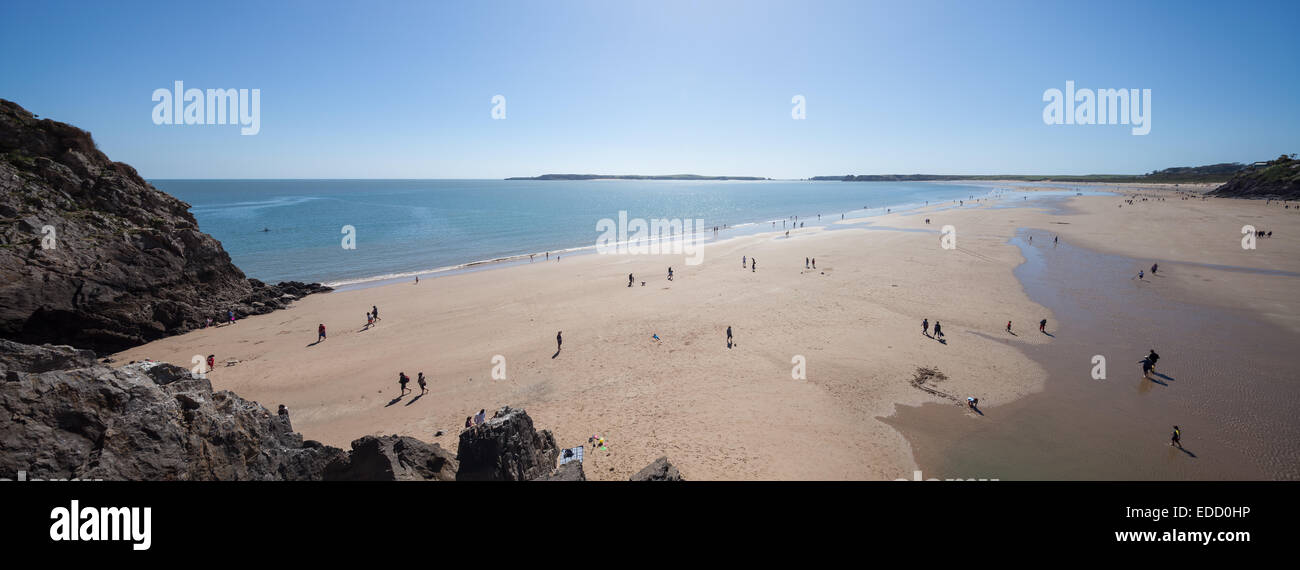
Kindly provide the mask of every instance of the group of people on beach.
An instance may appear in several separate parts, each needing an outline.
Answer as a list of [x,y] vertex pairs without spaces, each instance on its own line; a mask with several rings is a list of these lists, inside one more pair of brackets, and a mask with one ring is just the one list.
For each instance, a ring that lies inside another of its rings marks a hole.
[[[1153,276],[1157,273],[1158,269],[1158,263],[1154,263],[1150,268],[1150,272]],[[1138,280],[1143,280],[1146,273],[1142,270],[1139,270],[1137,277]]]
[[933,335],[930,331],[930,324],[927,317],[922,322],[923,330],[923,335],[938,340],[943,341],[944,335],[943,335],[940,322],[936,320],[933,326]]
[[[228,309],[226,317],[227,317],[227,324],[236,324],[236,317],[235,313],[232,309]],[[215,323],[213,318],[207,317],[204,324],[199,328],[207,328],[215,326],[220,326]]]
[[363,329],[363,330],[367,330],[371,327],[377,324],[380,319],[378,313],[377,306],[372,306],[372,310],[366,312],[367,323]]
[[485,423],[486,417],[485,409],[481,409],[478,413],[472,416],[467,416],[464,428],[468,429],[479,426]]
[[[410,380],[408,376],[403,372],[399,372],[399,380],[400,396],[403,396],[412,391],[407,386]],[[417,382],[420,389],[420,395],[424,395],[428,391],[425,377],[422,371],[418,373]]]

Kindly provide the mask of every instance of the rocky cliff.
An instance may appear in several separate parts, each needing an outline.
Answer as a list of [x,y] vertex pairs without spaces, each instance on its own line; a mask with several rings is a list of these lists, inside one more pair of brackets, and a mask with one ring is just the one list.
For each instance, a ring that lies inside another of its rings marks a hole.
[[270,312],[305,294],[329,290],[321,285],[292,282],[270,285],[244,277],[217,240],[200,231],[186,203],[154,188],[126,164],[112,161],[97,149],[90,134],[70,125],[36,117],[12,101],[0,100],[0,277],[0,337],[31,344],[52,343],[91,349],[101,353],[114,352],[198,327],[210,317],[219,323],[230,309],[240,316]]

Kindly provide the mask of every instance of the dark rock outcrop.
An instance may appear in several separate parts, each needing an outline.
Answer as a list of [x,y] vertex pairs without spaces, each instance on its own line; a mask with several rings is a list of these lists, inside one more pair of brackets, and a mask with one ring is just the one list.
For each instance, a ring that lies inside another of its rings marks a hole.
[[684,479],[676,467],[669,462],[666,456],[662,456],[632,476],[629,481],[684,481]]
[[[0,362],[6,365],[0,387],[0,474],[10,479],[25,470],[30,478],[65,478],[120,480],[319,480],[327,464],[344,457],[344,451],[306,440],[290,430],[287,423],[255,402],[247,401],[228,391],[214,392],[208,379],[193,378],[188,370],[164,363],[140,362],[113,369],[95,362],[71,347],[36,347],[0,340]],[[61,361],[65,369],[40,371],[43,366],[8,366],[15,362],[46,362]]]
[[545,476],[534,479],[537,481],[586,481],[581,461],[570,461],[570,462],[560,466],[553,472]]
[[411,437],[391,435],[382,437],[366,436],[351,442],[352,451],[349,457],[326,466],[323,479],[330,481],[450,481],[456,479],[457,461],[451,453],[444,450],[437,444],[426,443]]
[[1282,155],[1276,160],[1250,165],[1238,172],[1232,179],[1207,194],[1212,196],[1242,198],[1266,198],[1286,200],[1300,200],[1300,161],[1291,156]]
[[22,470],[28,479],[181,480],[342,480],[346,481],[455,480],[458,461],[438,445],[403,436],[366,437],[353,441],[351,453],[304,438],[291,430],[289,420],[228,391],[214,392],[208,379],[194,378],[190,371],[170,364],[146,361],[114,368],[95,362],[91,352],[64,346],[33,346],[0,339],[0,467],[0,477],[14,479]]
[[272,311],[303,295],[330,290],[320,285],[292,282],[270,285],[244,277],[217,240],[199,230],[187,204],[152,187],[128,164],[112,161],[97,149],[89,133],[67,124],[38,118],[13,102],[0,99],[0,277],[0,337],[31,344],[66,344],[103,353],[114,352],[198,327],[210,317],[220,323],[230,309],[240,317]]
[[553,436],[549,430],[536,431],[532,420],[524,410],[511,408],[507,406],[499,410],[483,424],[464,430],[460,435],[457,459],[459,463],[456,479],[476,481],[529,481],[549,475],[555,467],[559,452]]

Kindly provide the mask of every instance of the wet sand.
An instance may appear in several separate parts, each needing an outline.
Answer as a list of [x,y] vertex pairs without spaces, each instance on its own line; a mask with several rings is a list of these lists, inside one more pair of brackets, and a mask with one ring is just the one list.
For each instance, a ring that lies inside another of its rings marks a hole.
[[[1031,299],[1054,312],[1061,324],[1048,323],[1053,343],[1022,346],[1025,353],[1047,371],[1046,390],[1005,405],[985,409],[978,421],[940,405],[900,406],[897,414],[884,420],[905,433],[924,477],[955,478],[987,477],[1008,480],[1183,480],[1300,479],[1300,424],[1294,411],[1300,390],[1295,378],[1297,334],[1248,311],[1198,305],[1168,283],[1208,269],[1189,263],[1162,263],[1160,273],[1137,281],[1134,268],[1150,265],[1147,261],[1101,253],[1067,243],[1053,246],[1050,232],[1022,228],[1011,242],[1021,250],[1027,261],[1014,271]],[[1136,362],[1153,348],[1162,356],[1151,380],[1144,379]],[[1259,271],[1256,277],[1300,284],[1290,272]],[[1093,355],[1106,357],[1106,380],[1092,379]],[[1181,426],[1185,451],[1168,445],[1174,424]],[[1212,271],[1242,271],[1226,266]]]

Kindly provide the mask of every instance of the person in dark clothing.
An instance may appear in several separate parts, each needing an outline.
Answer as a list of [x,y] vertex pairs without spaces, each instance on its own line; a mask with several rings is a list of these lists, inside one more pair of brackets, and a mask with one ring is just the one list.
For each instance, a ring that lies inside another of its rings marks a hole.
[[403,372],[399,372],[399,384],[401,391],[401,395],[405,395],[408,391],[407,385],[409,381],[409,378]]
[[923,335],[927,336],[928,338],[929,334],[929,325],[928,318],[924,319],[923,320],[923,324],[922,322],[923,330]]
[[418,373],[417,382],[421,390],[421,395],[427,393],[426,381],[422,371]]
[[1141,364],[1144,378],[1149,378],[1151,373],[1153,369],[1153,364],[1149,358],[1144,358],[1138,362]]
[[1171,441],[1170,446],[1175,446],[1175,445],[1181,449],[1183,447],[1181,444],[1181,431],[1178,425],[1173,425],[1173,431],[1171,435]]
[[732,330],[731,326],[728,326],[726,331],[727,345],[728,348],[732,348],[733,344],[733,337]]

